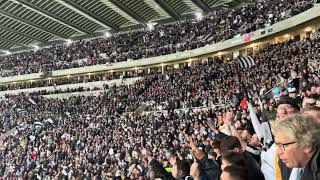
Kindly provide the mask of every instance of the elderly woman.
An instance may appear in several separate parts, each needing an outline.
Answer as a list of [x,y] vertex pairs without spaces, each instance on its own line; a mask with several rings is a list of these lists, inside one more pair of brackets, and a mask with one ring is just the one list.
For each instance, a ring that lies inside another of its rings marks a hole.
[[[320,148],[320,124],[315,121],[311,116],[300,114],[296,114],[286,117],[284,120],[276,122],[276,124],[274,128],[275,140],[277,147],[277,152],[280,158],[285,164],[289,168],[293,168],[290,178],[294,176],[300,178],[300,180],[320,180],[320,171],[319,164],[320,160],[319,156]],[[304,170],[295,172],[295,168],[304,168]]]

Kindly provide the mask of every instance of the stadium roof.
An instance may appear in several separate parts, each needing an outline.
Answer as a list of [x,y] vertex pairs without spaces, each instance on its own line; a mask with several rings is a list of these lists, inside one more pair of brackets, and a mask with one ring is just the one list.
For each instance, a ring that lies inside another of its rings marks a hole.
[[0,0],[0,50],[7,51],[14,51],[30,49],[36,44],[40,46],[48,45],[54,42],[62,42],[67,39],[81,39],[101,36],[108,31],[112,33],[145,27],[149,22],[166,23],[184,19],[184,18],[197,12],[202,12],[204,15],[222,7],[227,8],[236,6],[240,4],[242,0]]

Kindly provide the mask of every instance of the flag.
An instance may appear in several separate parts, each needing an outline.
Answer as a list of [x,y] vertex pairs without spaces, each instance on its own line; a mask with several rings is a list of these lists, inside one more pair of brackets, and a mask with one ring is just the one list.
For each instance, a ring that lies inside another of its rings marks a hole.
[[270,129],[270,125],[269,125],[264,113],[265,113],[264,109],[263,108],[263,104],[260,98],[257,100],[259,100],[259,104],[261,107],[262,116],[261,121],[263,122],[260,122],[254,109],[252,104],[253,104],[249,97],[248,91],[247,91],[246,87],[243,82],[241,84],[244,97],[248,100],[247,101],[249,113],[251,120],[252,125],[255,132],[260,141],[262,141],[263,145],[267,145],[268,144],[272,141],[272,137]]
[[250,115],[251,121],[252,124],[255,132],[259,139],[260,140],[264,137],[263,134],[263,128],[262,128],[257,116],[254,110],[253,106],[249,101],[248,103],[248,107]]
[[254,59],[252,57],[248,56],[244,57],[245,56],[239,56],[237,59],[237,60],[240,64],[241,68],[249,68],[254,65],[255,65]]

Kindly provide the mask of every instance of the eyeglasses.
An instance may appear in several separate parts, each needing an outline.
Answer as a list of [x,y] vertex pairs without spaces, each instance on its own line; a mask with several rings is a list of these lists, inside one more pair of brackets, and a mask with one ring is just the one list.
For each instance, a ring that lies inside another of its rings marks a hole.
[[283,112],[283,110],[287,111],[291,111],[295,109],[291,106],[286,106],[284,107],[278,107],[277,110],[282,110]]
[[281,147],[281,150],[284,151],[285,151],[285,150],[287,147],[288,146],[297,142],[291,142],[289,143],[282,144],[278,143],[276,143],[274,144],[278,147]]

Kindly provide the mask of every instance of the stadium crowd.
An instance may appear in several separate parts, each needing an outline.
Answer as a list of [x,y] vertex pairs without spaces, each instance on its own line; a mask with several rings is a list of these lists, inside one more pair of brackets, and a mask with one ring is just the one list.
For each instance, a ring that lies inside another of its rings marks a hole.
[[255,65],[249,69],[243,69],[236,60],[218,59],[210,63],[170,70],[162,74],[158,73],[148,75],[131,85],[110,86],[104,93],[94,96],[75,96],[68,99],[46,99],[38,95],[23,94],[7,96],[1,100],[0,109],[2,113],[0,127],[2,133],[0,137],[0,177],[7,179],[155,179],[217,179],[258,180],[288,179],[315,180],[320,178],[319,162],[320,124],[320,77],[319,50],[320,38],[318,30],[304,40],[298,41],[291,40],[267,46],[254,55]]
[[122,72],[115,72],[111,73],[107,73],[95,74],[79,76],[73,76],[55,79],[47,79],[35,81],[28,82],[24,82],[20,83],[18,82],[14,84],[4,84],[0,85],[0,91],[14,90],[31,88],[42,87],[58,86],[61,85],[72,84],[83,83],[101,81],[106,81],[116,79],[121,79],[141,76],[144,74],[139,74],[128,72],[130,73],[125,73],[125,75],[124,76]]
[[85,40],[74,42],[69,45],[56,44],[51,47],[32,51],[18,53],[0,57],[0,71],[2,77],[42,72],[101,64],[110,64],[115,62],[135,60],[150,57],[158,56],[193,49],[233,38],[235,36],[252,32],[269,26],[275,23],[305,11],[313,6],[314,0],[299,1],[299,0],[268,0],[264,1],[254,1],[231,10],[219,11],[214,14],[197,21],[191,20],[168,25],[157,25],[154,30],[143,30],[120,34],[115,34],[109,38],[99,38],[87,41]]

